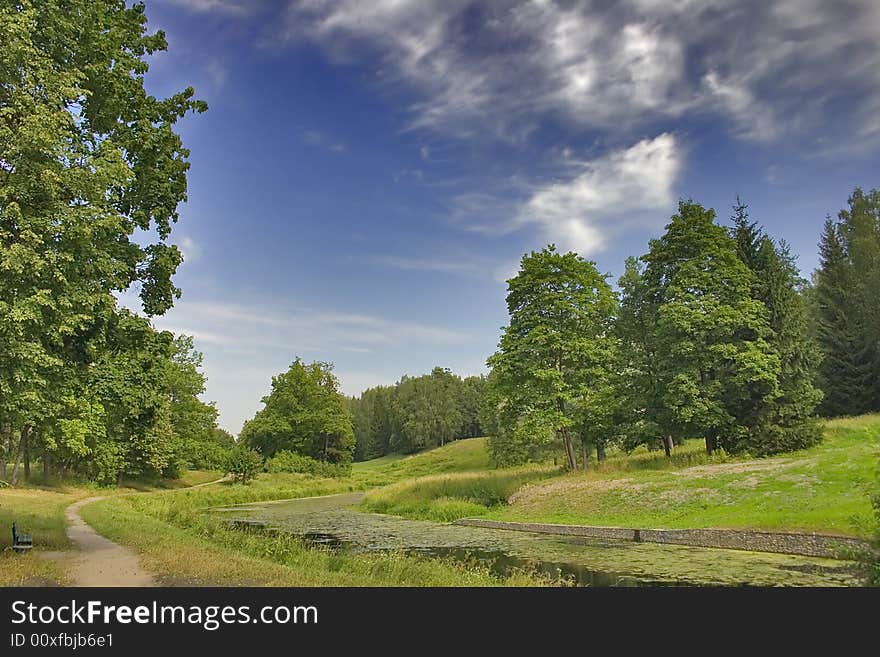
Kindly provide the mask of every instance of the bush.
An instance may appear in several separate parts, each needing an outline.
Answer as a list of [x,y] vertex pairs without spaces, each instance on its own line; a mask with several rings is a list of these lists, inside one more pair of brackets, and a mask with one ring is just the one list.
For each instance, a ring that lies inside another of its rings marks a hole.
[[316,476],[332,478],[347,477],[351,475],[351,465],[324,462],[313,458],[288,451],[281,451],[267,462],[267,471],[271,473],[281,473],[279,472],[310,474]]
[[238,445],[230,451],[226,461],[226,473],[231,474],[234,480],[243,484],[250,482],[263,468],[263,460],[261,455],[257,452],[242,445]]

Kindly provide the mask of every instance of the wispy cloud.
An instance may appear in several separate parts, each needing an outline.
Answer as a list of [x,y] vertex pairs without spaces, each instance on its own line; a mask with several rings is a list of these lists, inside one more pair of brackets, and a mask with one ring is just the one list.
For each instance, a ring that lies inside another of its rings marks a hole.
[[347,151],[347,147],[345,143],[333,139],[320,131],[314,130],[305,130],[302,134],[305,142],[311,145],[325,149],[337,153],[342,153]]
[[387,255],[377,255],[369,258],[370,263],[402,270],[453,273],[470,273],[478,270],[477,265],[464,259],[454,258],[441,259],[436,258],[411,257]]
[[383,81],[402,83],[418,92],[421,99],[414,104],[412,125],[466,136],[491,129],[509,138],[521,138],[549,117],[580,126],[633,133],[634,128],[698,111],[729,117],[735,134],[747,139],[765,141],[817,129],[857,143],[861,134],[877,137],[876,105],[880,99],[880,11],[876,0],[793,0],[729,2],[718,0],[663,2],[656,0],[626,0],[616,3],[560,3],[549,1],[474,4],[465,0],[378,0],[374,2],[303,0],[290,2],[276,40],[313,40],[335,53],[367,48],[381,57]]
[[570,179],[545,185],[536,190],[520,209],[514,221],[514,225],[538,225],[547,241],[554,241],[564,248],[570,248],[584,255],[592,254],[604,246],[610,226],[608,221],[633,210],[658,209],[668,207],[674,199],[674,185],[681,166],[681,158],[674,135],[664,133],[652,139],[645,139],[628,148],[614,151],[594,160],[583,162],[577,175]]
[[172,326],[184,332],[204,336],[213,343],[287,349],[293,354],[305,351],[330,353],[341,347],[368,349],[376,345],[409,344],[460,344],[469,340],[469,335],[451,329],[382,317],[360,314],[297,308],[282,313],[278,309],[257,305],[236,304],[221,302],[191,301],[177,305],[165,316],[156,320],[160,326]]
[[[575,250],[582,255],[590,255],[603,248],[611,234],[630,224],[629,213],[653,210],[670,210],[675,197],[675,185],[684,161],[684,155],[675,135],[663,133],[653,138],[642,140],[628,147],[613,149],[594,159],[579,160],[568,150],[564,151],[560,161],[562,170],[553,180],[543,183],[525,181],[521,179],[507,180],[507,187],[492,191],[461,194],[453,200],[452,219],[462,227],[495,237],[530,228],[537,228],[543,242],[553,242],[562,248]],[[498,276],[506,278],[510,268],[505,265]]]
[[161,2],[181,7],[190,11],[201,13],[212,13],[227,14],[243,16],[249,15],[262,4],[262,0],[160,0]]

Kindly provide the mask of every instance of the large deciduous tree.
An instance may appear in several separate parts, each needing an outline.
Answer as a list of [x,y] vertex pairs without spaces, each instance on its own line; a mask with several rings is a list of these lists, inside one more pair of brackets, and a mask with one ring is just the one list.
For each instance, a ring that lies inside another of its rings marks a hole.
[[753,274],[737,254],[736,245],[725,229],[714,222],[715,213],[691,201],[682,201],[662,237],[651,241],[649,251],[644,257],[644,291],[649,310],[650,344],[654,354],[657,402],[648,398],[646,420],[657,427],[661,436],[705,437],[707,452],[712,453],[718,446],[734,452],[742,449],[744,436],[759,428],[767,404],[778,395],[779,359],[768,340],[771,333],[764,304],[752,297]]
[[88,388],[88,367],[99,358],[98,349],[114,340],[102,336],[116,321],[115,293],[137,285],[144,311],[149,315],[163,314],[180,294],[171,279],[182,258],[169,239],[179,203],[186,199],[187,152],[173,126],[188,111],[204,111],[205,104],[194,99],[191,87],[162,100],[145,91],[146,57],[167,47],[163,33],[147,34],[143,3],[130,6],[123,0],[23,0],[0,6],[0,198],[0,422],[20,436],[15,461],[23,456],[26,472],[32,447],[41,446],[46,457],[65,443],[71,451],[81,450],[81,438],[103,418],[102,399]]
[[282,451],[288,451],[332,463],[351,463],[355,445],[349,401],[338,390],[338,382],[329,363],[317,362],[306,364],[298,357],[286,372],[273,377],[271,393],[262,399],[264,406],[244,426],[238,440],[269,458]]
[[568,467],[573,470],[577,465],[574,429],[585,413],[595,412],[605,396],[595,394],[607,377],[613,360],[614,340],[611,329],[616,300],[609,285],[594,264],[571,252],[562,254],[552,244],[542,250],[525,255],[518,274],[508,281],[507,304],[511,322],[503,331],[498,351],[487,360],[493,372],[490,381],[500,430],[491,443],[494,459],[500,463],[522,460],[536,447],[558,440],[564,449]]

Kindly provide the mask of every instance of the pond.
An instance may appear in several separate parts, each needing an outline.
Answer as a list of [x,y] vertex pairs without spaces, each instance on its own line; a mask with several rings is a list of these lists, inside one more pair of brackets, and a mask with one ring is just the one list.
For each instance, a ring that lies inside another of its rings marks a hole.
[[663,586],[688,585],[711,586],[845,586],[857,584],[851,564],[843,561],[800,556],[550,535],[436,523],[362,512],[356,507],[363,498],[362,492],[321,497],[253,504],[218,510],[231,520],[239,520],[290,533],[313,545],[356,552],[393,551],[482,563],[498,574],[507,574],[516,569],[532,570],[568,579],[579,586]]

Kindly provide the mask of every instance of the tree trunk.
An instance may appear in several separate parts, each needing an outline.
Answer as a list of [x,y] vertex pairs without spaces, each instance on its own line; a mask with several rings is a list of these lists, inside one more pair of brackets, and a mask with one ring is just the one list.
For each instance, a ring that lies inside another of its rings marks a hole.
[[30,481],[31,472],[30,471],[30,438],[31,432],[29,431],[24,440],[23,458],[24,472],[24,478],[26,482]]
[[6,477],[7,459],[7,448],[11,434],[11,427],[5,425],[0,428],[0,481],[5,481]]
[[48,483],[49,478],[50,474],[50,456],[48,452],[45,452],[42,457],[43,479],[44,484]]
[[587,470],[588,458],[588,452],[586,443],[582,441],[583,470],[585,471]]
[[716,442],[714,434],[710,432],[709,434],[708,432],[705,439],[706,443],[706,447],[707,455],[711,456],[714,452],[716,448]]
[[14,487],[18,482],[19,465],[21,460],[24,444],[30,428],[26,426],[22,428],[18,447],[16,451],[16,455],[11,477],[11,483]]
[[673,440],[671,435],[667,435],[662,438],[663,446],[665,451],[665,455],[670,458],[673,446]]
[[[558,430],[558,433],[561,438],[566,453],[568,470],[573,471],[577,469],[577,464],[575,452],[568,427],[563,427]],[[557,410],[564,414],[565,406],[564,399],[559,398],[556,402]]]
[[567,459],[567,467],[569,471],[573,471],[577,469],[576,455],[567,426],[559,430],[560,432]]
[[601,441],[597,441],[596,447],[597,455],[597,461],[600,462],[604,461],[606,458],[606,453],[604,445]]

